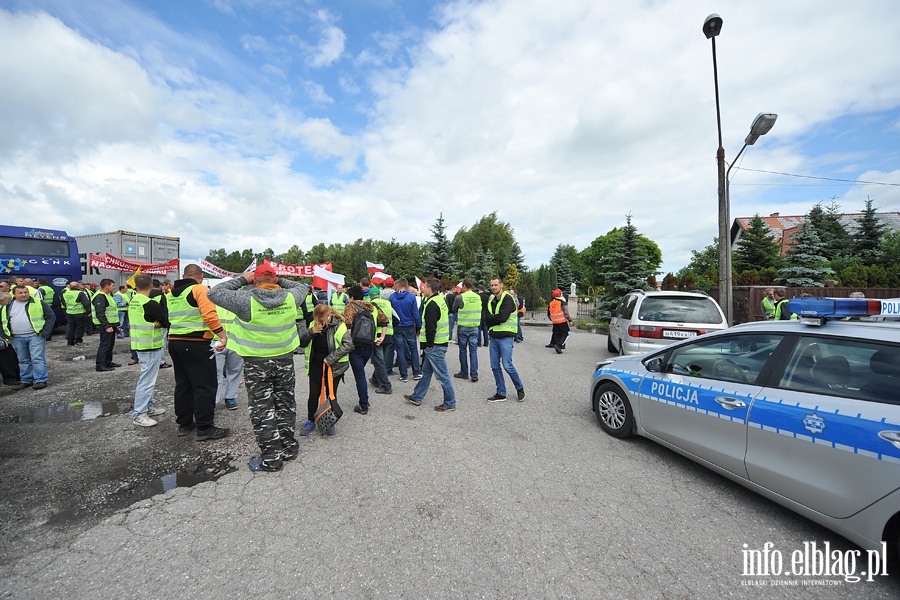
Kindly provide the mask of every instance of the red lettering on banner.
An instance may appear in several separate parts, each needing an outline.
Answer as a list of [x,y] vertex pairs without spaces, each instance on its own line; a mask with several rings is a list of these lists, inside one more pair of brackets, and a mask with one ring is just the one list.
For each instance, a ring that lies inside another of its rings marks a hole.
[[174,259],[166,263],[160,264],[141,263],[132,261],[124,260],[107,253],[103,255],[90,254],[90,267],[102,268],[110,270],[129,272],[135,272],[139,267],[142,273],[150,274],[165,275],[172,271],[179,271],[178,259]]

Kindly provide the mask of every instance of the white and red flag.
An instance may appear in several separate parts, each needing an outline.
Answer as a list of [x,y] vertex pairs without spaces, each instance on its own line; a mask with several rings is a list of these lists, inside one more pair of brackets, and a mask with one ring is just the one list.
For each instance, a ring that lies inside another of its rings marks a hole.
[[255,271],[257,265],[257,261],[255,257],[250,265],[242,272],[251,272]]
[[425,285],[425,284],[421,279],[416,276],[415,278],[417,286],[419,292],[423,292]]
[[345,281],[344,275],[335,273],[316,264],[313,269],[313,278],[312,285],[317,288],[322,289],[327,289],[331,286],[338,285],[338,284],[343,285]]
[[392,276],[386,274],[382,272],[376,272],[370,276],[371,283],[376,284],[381,284]]
[[370,261],[366,261],[367,268],[367,272],[370,274],[381,272],[385,269],[383,264],[368,262]]

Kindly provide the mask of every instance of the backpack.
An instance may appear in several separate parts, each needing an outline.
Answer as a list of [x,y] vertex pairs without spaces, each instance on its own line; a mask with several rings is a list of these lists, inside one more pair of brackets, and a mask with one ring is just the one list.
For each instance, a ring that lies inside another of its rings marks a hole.
[[353,318],[351,333],[351,337],[354,347],[366,348],[370,348],[374,347],[375,331],[375,320],[371,312],[362,307],[357,304],[357,310]]

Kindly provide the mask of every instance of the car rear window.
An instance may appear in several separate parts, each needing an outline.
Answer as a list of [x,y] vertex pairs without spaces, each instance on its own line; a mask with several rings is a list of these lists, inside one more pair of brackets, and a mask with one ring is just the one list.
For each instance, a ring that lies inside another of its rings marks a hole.
[[676,322],[712,324],[719,324],[724,322],[714,302],[708,298],[674,297],[649,297],[644,299],[640,307],[638,318],[643,321]]

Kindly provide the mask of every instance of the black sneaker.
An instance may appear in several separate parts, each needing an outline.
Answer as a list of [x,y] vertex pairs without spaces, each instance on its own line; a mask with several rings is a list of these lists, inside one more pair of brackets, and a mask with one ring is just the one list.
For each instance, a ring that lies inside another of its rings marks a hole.
[[203,430],[197,429],[196,441],[203,441],[220,439],[228,436],[230,431],[228,428],[220,428],[215,426],[211,426]]
[[452,376],[455,378],[462,379],[468,379],[468,375],[461,373],[456,373]]
[[563,351],[561,346],[555,346],[555,350],[557,354],[562,354]]
[[354,413],[355,412],[361,415],[367,415],[368,413],[368,409],[363,409],[361,406],[357,405],[353,408]]
[[517,400],[521,402],[522,401],[524,401],[525,397],[525,393],[524,386],[523,387],[517,390]]
[[473,383],[478,382],[479,377],[473,376],[471,379],[471,380]]
[[414,399],[411,395],[406,394],[403,396],[406,401],[415,406],[420,406],[421,402]]
[[501,402],[506,401],[506,396],[500,395],[501,394],[496,394],[492,396],[487,398],[488,403],[489,402]]
[[254,459],[249,461],[248,465],[251,471],[256,472],[276,472],[281,470],[283,468],[280,466],[276,467],[264,464],[261,459]]
[[391,395],[392,393],[392,389],[388,389],[383,387],[377,387],[375,391],[376,394],[380,394]]
[[545,345],[545,348],[553,348],[556,346],[553,344],[549,344]]
[[38,382],[33,384],[33,389],[37,390],[39,389],[43,389],[47,387],[47,382]]
[[122,366],[121,364],[113,362],[111,362],[106,365],[106,366],[114,368],[117,368]]
[[96,369],[97,372],[107,372],[116,370],[112,367],[104,366],[97,366]]
[[195,425],[192,424],[188,425],[180,425],[178,428],[178,436],[181,437],[188,435],[194,431]]

